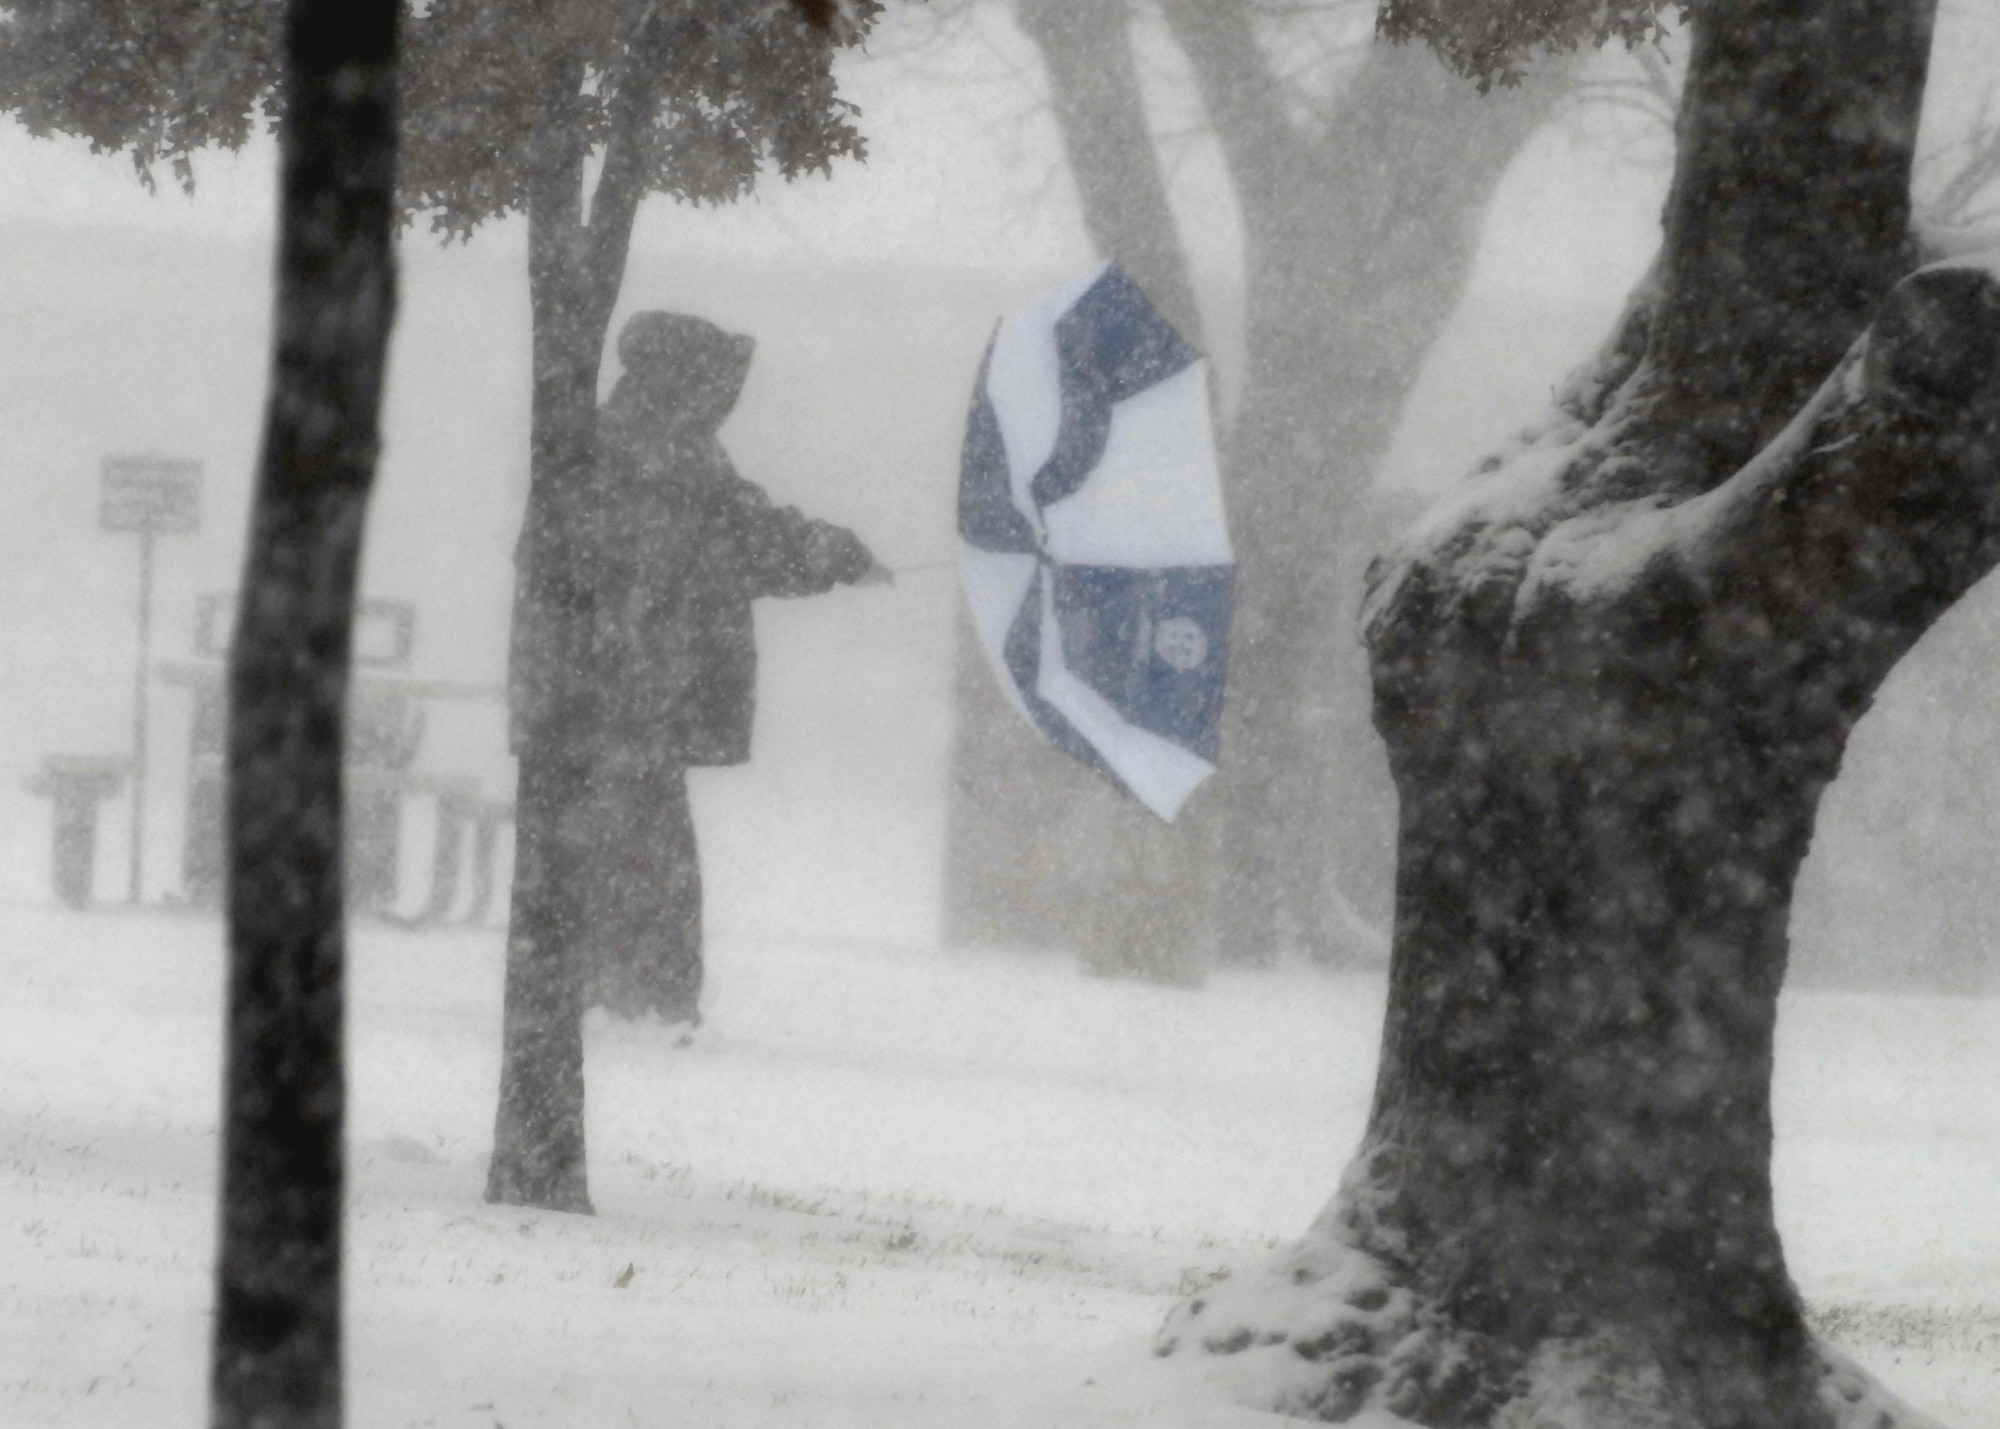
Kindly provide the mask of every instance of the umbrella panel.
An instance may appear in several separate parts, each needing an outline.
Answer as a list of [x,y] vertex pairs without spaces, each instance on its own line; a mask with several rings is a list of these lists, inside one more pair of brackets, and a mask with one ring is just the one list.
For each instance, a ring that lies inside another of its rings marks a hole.
[[1054,607],[1065,666],[1108,701],[1129,723],[1177,743],[1212,764],[1217,763],[1233,572],[1227,566],[1144,571],[1117,567],[1054,567]]

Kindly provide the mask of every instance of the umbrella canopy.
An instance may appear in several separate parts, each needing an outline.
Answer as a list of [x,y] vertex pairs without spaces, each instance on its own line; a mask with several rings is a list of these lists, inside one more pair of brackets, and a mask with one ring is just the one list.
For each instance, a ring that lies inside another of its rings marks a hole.
[[1216,766],[1230,626],[1233,565],[1217,471],[1205,363],[1114,262],[1055,289],[1001,322],[984,358],[973,399],[961,467],[959,525],[964,585],[980,639],[1007,699],[1053,744],[1101,772],[1168,821]]

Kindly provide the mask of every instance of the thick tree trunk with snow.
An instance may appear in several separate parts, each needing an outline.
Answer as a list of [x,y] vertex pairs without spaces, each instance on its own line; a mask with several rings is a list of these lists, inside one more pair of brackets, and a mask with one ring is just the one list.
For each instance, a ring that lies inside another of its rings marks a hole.
[[344,1073],[341,751],[354,595],[366,503],[376,470],[381,386],[395,304],[392,235],[395,168],[396,5],[298,0],[287,11],[276,348],[229,681],[229,974],[220,1228],[212,1351],[210,1423],[218,1429],[275,1424],[332,1429],[340,1424]]
[[1700,11],[1661,260],[1601,359],[1574,379],[1543,426],[1486,465],[1377,565],[1365,614],[1380,725],[1402,800],[1394,955],[1381,1066],[1369,1132],[1336,1197],[1306,1239],[1265,1268],[1175,1312],[1160,1348],[1234,1352],[1266,1401],[1337,1421],[1374,1402],[1429,1426],[1587,1423],[1595,1429],[1885,1429],[1922,1422],[1812,1337],[1786,1273],[1772,1208],[1770,1090],[1773,1036],[1793,884],[1850,731],[1897,660],[2000,556],[2000,263],[1907,271],[1907,191],[1931,28],[1924,0],[1750,0]]
[[572,954],[580,932],[587,837],[575,821],[582,794],[590,694],[581,676],[592,613],[592,549],[587,493],[594,455],[597,387],[608,324],[620,288],[641,189],[634,176],[652,91],[636,77],[622,89],[587,223],[582,208],[587,141],[574,111],[583,65],[556,66],[544,96],[529,195],[529,274],[533,325],[530,494],[517,553],[517,588],[510,662],[510,723],[518,762],[515,869],[507,948],[500,1090],[486,1196],[489,1201],[588,1214],[580,973]]

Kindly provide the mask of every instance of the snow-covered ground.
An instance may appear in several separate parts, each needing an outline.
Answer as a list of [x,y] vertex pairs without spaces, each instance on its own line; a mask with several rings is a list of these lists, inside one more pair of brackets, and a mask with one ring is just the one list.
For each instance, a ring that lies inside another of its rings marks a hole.
[[[1176,1297],[1301,1229],[1329,1190],[1366,1110],[1382,991],[1379,981],[1298,971],[1214,976],[1197,991],[1088,979],[1063,960],[725,933],[712,950],[711,1023],[687,1050],[659,1029],[593,1024],[588,1048],[593,1219],[490,1208],[480,1198],[496,1078],[501,942],[492,931],[423,936],[364,924],[354,935],[349,1279],[350,1421],[358,1426],[877,1426],[1248,1425],[1276,1420],[1224,1407],[1181,1364],[1148,1358],[1142,1342]],[[201,1422],[215,1175],[220,972],[219,925],[192,914],[63,911],[17,902],[0,910],[0,1424],[189,1427]],[[1778,1193],[1795,1274],[1828,1330],[1908,1399],[1964,1429],[2000,1422],[2000,1010],[1993,1001],[1803,993],[1786,1005],[1780,1056]]]

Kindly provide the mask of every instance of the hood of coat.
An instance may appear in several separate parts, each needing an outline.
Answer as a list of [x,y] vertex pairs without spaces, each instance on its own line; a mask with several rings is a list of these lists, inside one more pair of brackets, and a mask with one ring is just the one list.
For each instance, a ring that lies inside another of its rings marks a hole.
[[665,312],[641,312],[629,319],[618,340],[618,355],[624,368],[610,403],[658,431],[708,436],[716,432],[736,405],[745,382],[754,350],[754,338],[728,332],[699,317]]

